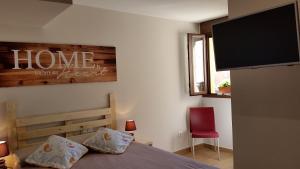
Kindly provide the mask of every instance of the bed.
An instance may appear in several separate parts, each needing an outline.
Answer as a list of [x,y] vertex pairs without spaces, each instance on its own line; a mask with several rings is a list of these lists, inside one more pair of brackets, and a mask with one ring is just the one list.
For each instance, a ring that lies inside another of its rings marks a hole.
[[[98,128],[105,127],[116,129],[116,118],[115,99],[113,94],[109,94],[108,100],[109,104],[109,107],[63,113],[58,113],[47,115],[16,118],[16,107],[15,103],[6,103],[9,120],[9,125],[10,131],[8,139],[9,143],[10,151],[17,154],[22,150],[33,149],[38,146],[51,135],[59,135],[80,143],[87,138],[93,135]],[[216,169],[215,167],[209,166],[181,156],[171,153],[146,145],[134,142],[128,147],[125,153],[118,155],[106,154],[102,154],[95,152],[90,152],[78,161],[71,169],[153,169]],[[24,165],[22,168],[27,169],[39,169],[39,167],[29,166]]]

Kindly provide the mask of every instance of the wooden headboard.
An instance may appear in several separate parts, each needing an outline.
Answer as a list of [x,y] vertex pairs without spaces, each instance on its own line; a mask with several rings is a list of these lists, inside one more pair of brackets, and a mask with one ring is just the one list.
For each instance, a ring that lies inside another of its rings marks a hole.
[[88,110],[62,113],[57,113],[45,115],[34,116],[18,118],[16,116],[16,104],[11,102],[6,103],[7,116],[9,117],[9,132],[8,139],[10,150],[12,153],[19,149],[38,145],[42,143],[49,136],[54,135],[58,135],[74,140],[77,138],[81,138],[87,137],[91,135],[100,127],[109,127],[116,130],[116,116],[115,99],[113,94],[109,94],[109,107],[105,108],[92,109]]

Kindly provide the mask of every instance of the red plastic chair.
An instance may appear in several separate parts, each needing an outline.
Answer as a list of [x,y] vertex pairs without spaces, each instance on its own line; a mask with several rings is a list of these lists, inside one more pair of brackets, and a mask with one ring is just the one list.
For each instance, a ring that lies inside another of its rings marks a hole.
[[216,143],[217,141],[218,158],[220,161],[220,156],[219,139],[219,135],[215,128],[214,110],[213,107],[193,107],[191,108],[190,109],[190,130],[192,141],[192,149],[193,157],[195,157],[194,139],[197,138],[213,138],[214,140],[215,150],[216,148]]

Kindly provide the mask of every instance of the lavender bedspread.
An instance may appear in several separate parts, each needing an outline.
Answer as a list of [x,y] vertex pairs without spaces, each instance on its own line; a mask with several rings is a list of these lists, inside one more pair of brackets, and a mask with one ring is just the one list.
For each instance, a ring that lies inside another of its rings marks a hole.
[[[191,159],[187,158],[164,151],[156,148],[141,144],[137,143],[132,143],[128,148],[124,154],[118,155],[105,154],[93,153],[89,153],[77,162],[71,169],[217,169],[217,168],[203,164],[197,162]],[[26,167],[23,169],[42,169],[37,167]]]

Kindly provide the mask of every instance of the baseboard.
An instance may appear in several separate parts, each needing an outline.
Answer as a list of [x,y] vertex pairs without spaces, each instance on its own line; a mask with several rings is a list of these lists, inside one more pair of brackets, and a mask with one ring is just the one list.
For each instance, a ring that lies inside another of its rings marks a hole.
[[[210,149],[214,150],[214,146],[206,143],[200,143],[202,144],[195,145],[195,150],[197,150],[205,147]],[[185,154],[191,152],[191,148],[189,146],[188,148],[182,149],[175,152],[173,153],[177,154],[181,154],[179,155]],[[220,150],[224,152],[227,152],[232,153],[233,151],[232,149],[224,148],[225,147],[220,147]]]

